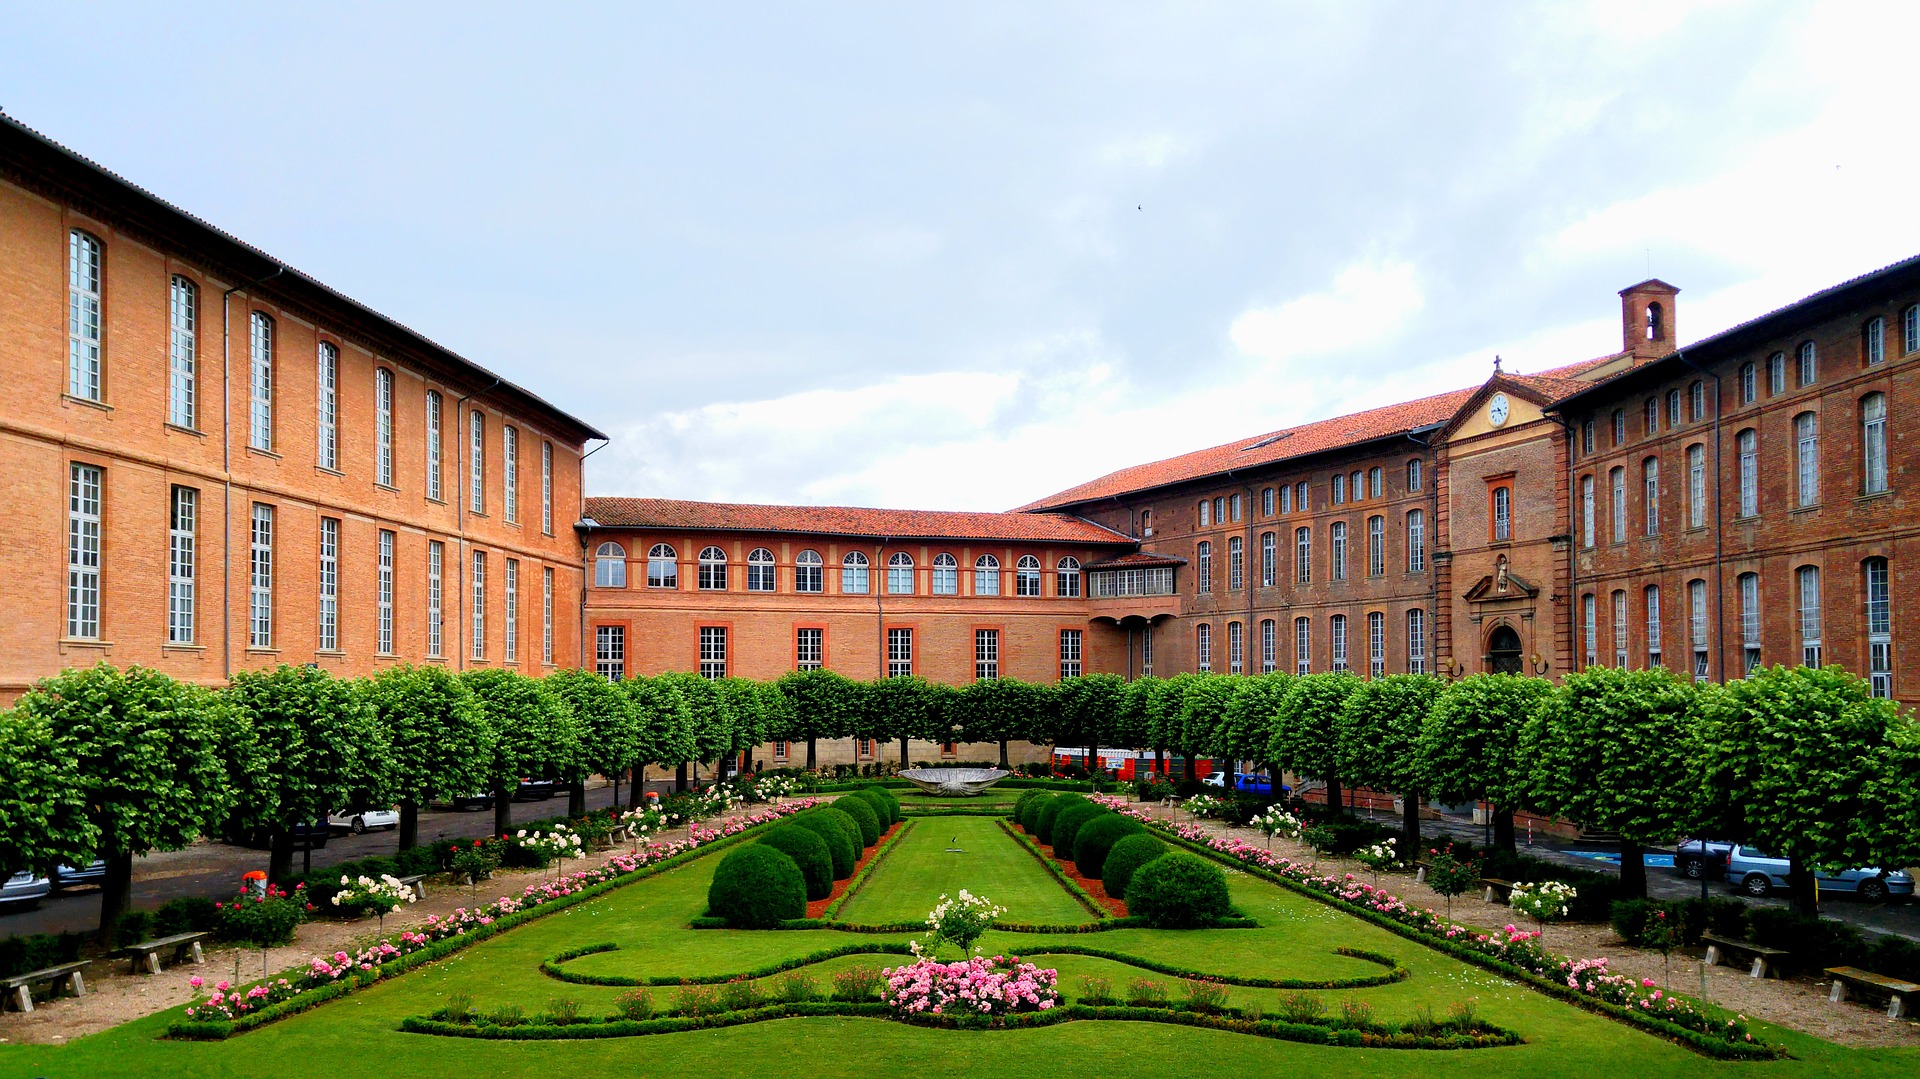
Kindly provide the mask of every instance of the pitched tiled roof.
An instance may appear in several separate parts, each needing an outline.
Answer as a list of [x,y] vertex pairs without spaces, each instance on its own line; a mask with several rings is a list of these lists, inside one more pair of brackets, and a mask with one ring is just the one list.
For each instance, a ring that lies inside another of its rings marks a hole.
[[[1263,466],[1411,432],[1447,422],[1481,387],[1475,386],[1300,425],[1169,458],[1125,468],[1019,507],[1020,512],[1051,510],[1259,466]],[[1590,385],[1576,376],[1617,358],[1611,354],[1531,375],[1506,375],[1556,399]]]
[[586,499],[585,514],[602,528],[801,533],[871,538],[981,540],[1112,545],[1133,545],[1132,539],[1089,521],[1068,514],[935,511],[848,507],[744,504],[646,498],[592,497]]
[[1089,570],[1154,568],[1155,567],[1175,567],[1187,564],[1187,559],[1179,556],[1147,551],[1137,551],[1089,563],[1084,567]]

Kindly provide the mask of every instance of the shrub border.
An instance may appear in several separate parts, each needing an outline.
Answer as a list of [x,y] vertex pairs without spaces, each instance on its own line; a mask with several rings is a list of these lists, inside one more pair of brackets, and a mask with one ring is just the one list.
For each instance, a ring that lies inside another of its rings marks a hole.
[[603,942],[562,952],[542,962],[539,969],[542,973],[559,981],[583,985],[629,987],[657,987],[684,984],[723,984],[734,979],[759,979],[847,955],[868,954],[911,955],[907,944],[885,943],[859,943],[818,950],[811,953],[732,974],[689,977],[656,976],[645,978],[616,975],[582,974],[565,970],[562,964],[581,957],[619,950],[620,946],[613,942]]
[[1004,833],[1012,838],[1040,863],[1054,879],[1078,901],[1099,922],[1115,919],[1115,915],[1101,906],[1083,887],[1066,875],[1064,871],[1040,850],[1035,840],[1014,828],[1004,816],[997,822]]
[[820,920],[833,922],[840,909],[863,888],[877,868],[883,863],[897,845],[916,825],[917,821],[907,820],[903,817],[898,830],[879,844],[864,866],[860,867],[848,882],[846,889],[823,910],[823,916]]

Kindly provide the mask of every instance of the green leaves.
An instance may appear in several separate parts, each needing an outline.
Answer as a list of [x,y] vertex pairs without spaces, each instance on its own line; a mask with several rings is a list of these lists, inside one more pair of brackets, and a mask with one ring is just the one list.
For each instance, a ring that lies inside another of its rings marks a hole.
[[1355,687],[1345,701],[1336,721],[1337,753],[1345,777],[1348,781],[1407,794],[1423,793],[1425,784],[1424,769],[1420,767],[1420,741],[1425,720],[1447,683],[1434,675],[1406,674],[1373,679]]
[[1347,699],[1364,683],[1350,672],[1330,672],[1295,677],[1281,699],[1274,732],[1269,745],[1269,759],[1295,772],[1321,779],[1338,778],[1341,761],[1337,724]]
[[17,871],[56,863],[85,864],[99,848],[100,832],[87,813],[87,788],[79,775],[66,766],[56,751],[52,725],[46,716],[15,710],[0,714],[0,850],[0,878]]
[[223,696],[235,715],[245,720],[250,733],[249,753],[236,756],[235,786],[240,796],[235,820],[241,824],[278,830],[363,800],[372,805],[388,805],[395,796],[389,742],[362,683],[336,678],[321,668],[284,665],[267,670],[236,673]]
[[1671,840],[1691,829],[1694,798],[1688,779],[1690,753],[1694,753],[1701,697],[1694,684],[1666,670],[1631,671],[1614,668],[1595,668],[1567,676],[1557,691],[1541,699],[1522,736],[1521,755],[1532,767],[1528,804],[1642,844]]
[[421,806],[433,801],[469,795],[488,787],[494,744],[494,734],[473,694],[466,684],[439,666],[401,666],[385,670],[368,681],[366,694],[387,739],[389,773],[395,798]]
[[585,727],[563,700],[552,693],[541,681],[502,669],[469,670],[458,677],[472,692],[495,738],[492,756],[486,772],[493,790],[513,792],[522,778],[544,779],[576,775],[581,765]]
[[549,673],[544,680],[549,691],[564,703],[581,724],[582,743],[573,768],[563,773],[564,778],[578,779],[592,772],[614,777],[637,761],[641,739],[640,712],[633,700],[614,683],[592,671],[570,668]]
[[1532,780],[1520,757],[1520,741],[1527,721],[1540,701],[1554,692],[1553,684],[1543,679],[1501,674],[1480,674],[1454,681],[1438,696],[1423,727],[1419,750],[1427,790],[1436,800],[1452,802],[1483,798],[1502,808],[1518,808],[1526,803]]

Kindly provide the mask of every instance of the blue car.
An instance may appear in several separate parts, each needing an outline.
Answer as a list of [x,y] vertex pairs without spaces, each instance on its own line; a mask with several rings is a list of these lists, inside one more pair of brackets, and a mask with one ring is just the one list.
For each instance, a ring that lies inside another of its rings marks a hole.
[[[1816,877],[1819,890],[1824,893],[1852,894],[1867,902],[1882,902],[1894,897],[1909,898],[1914,894],[1914,878],[1904,871],[1885,872],[1877,868],[1859,868],[1832,873],[1818,872]],[[1787,859],[1773,857],[1753,847],[1735,844],[1726,857],[1726,878],[1748,895],[1762,898],[1775,889],[1788,887],[1789,863]]]

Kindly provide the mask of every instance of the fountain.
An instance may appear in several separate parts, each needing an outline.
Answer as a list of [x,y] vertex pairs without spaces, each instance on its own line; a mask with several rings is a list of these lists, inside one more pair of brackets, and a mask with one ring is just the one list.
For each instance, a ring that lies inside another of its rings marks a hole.
[[1013,773],[997,768],[919,768],[900,771],[899,776],[909,781],[925,794],[951,796],[977,796]]

